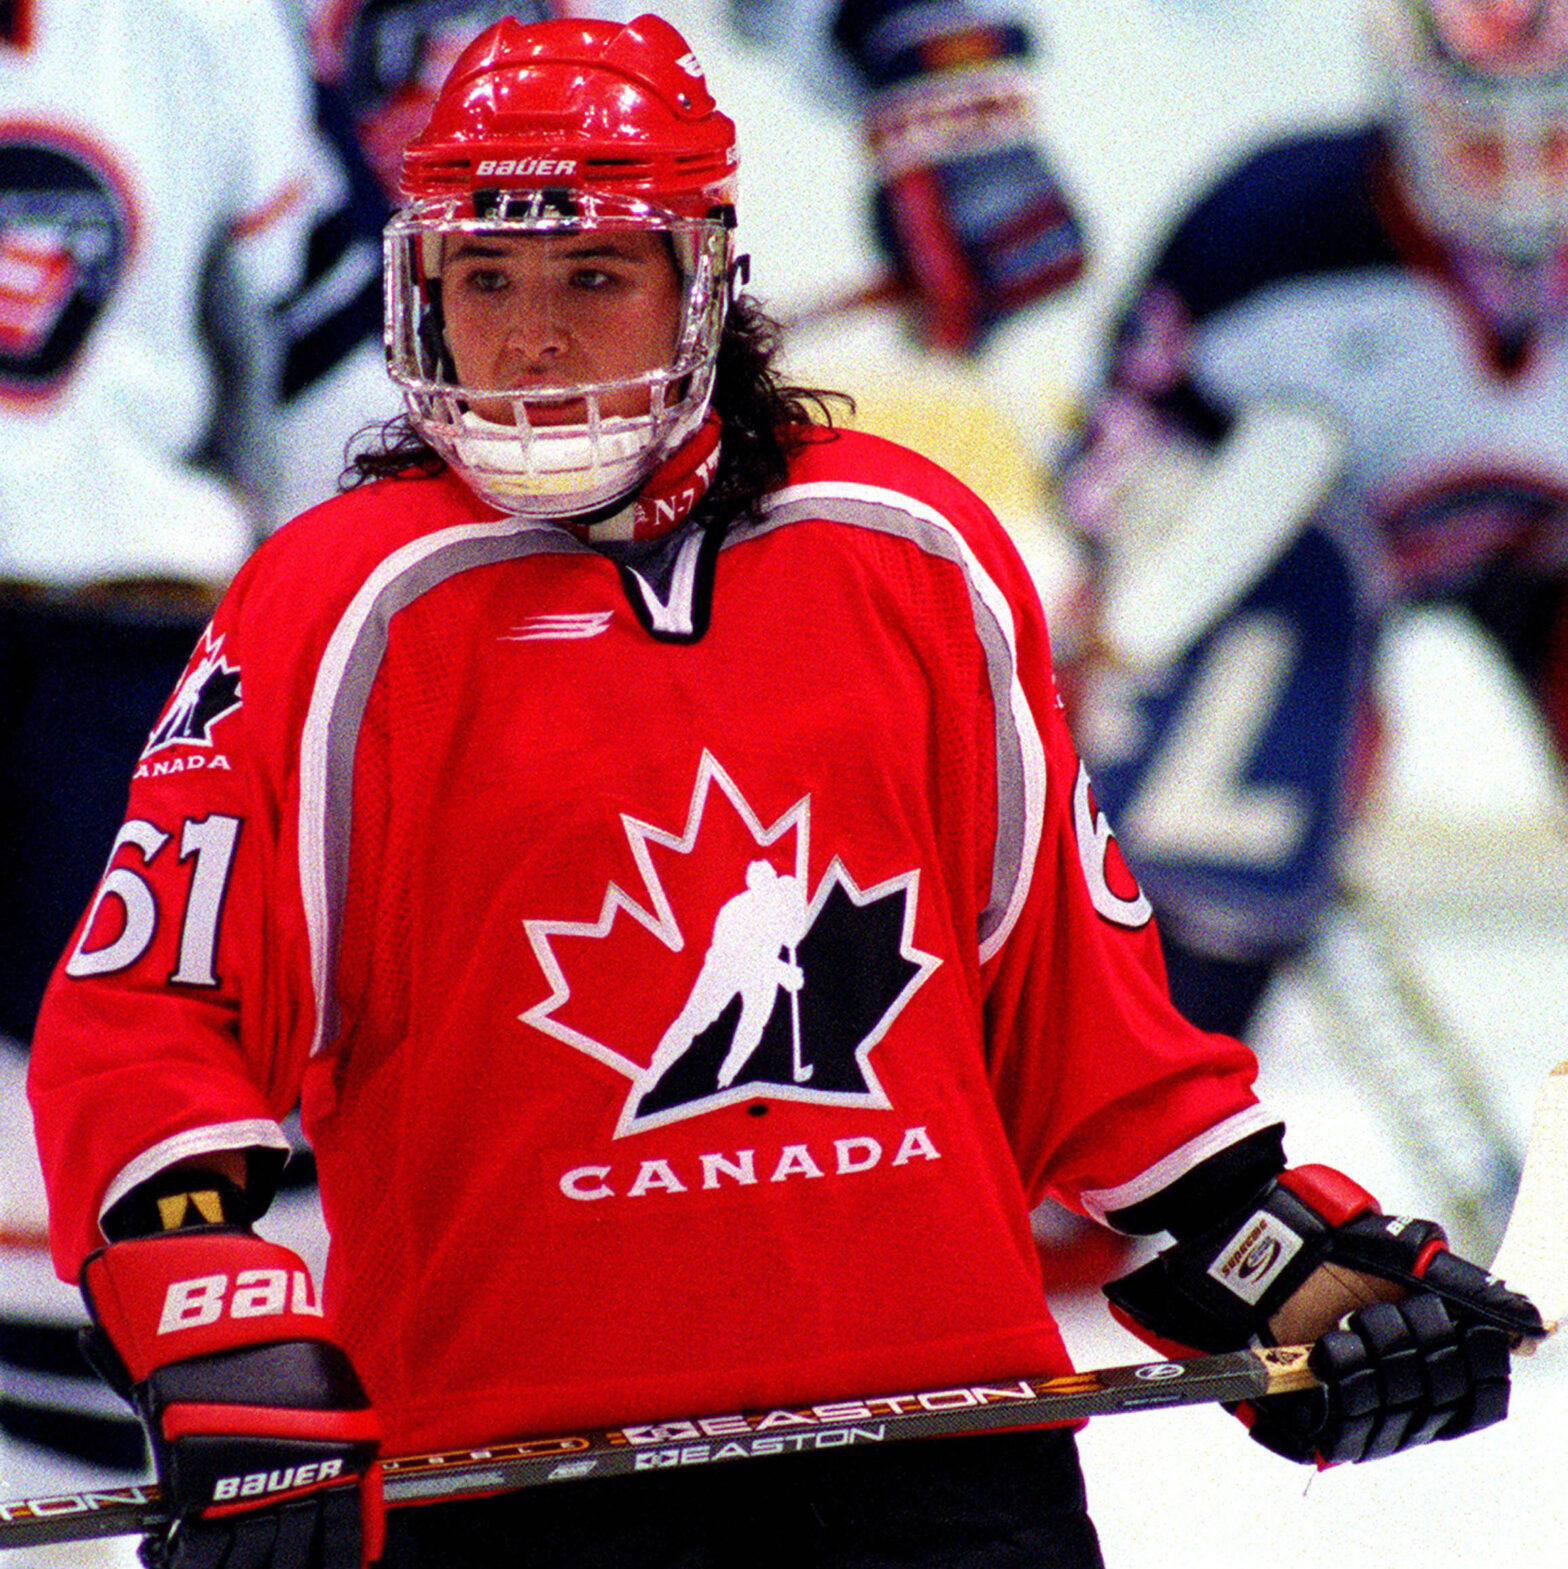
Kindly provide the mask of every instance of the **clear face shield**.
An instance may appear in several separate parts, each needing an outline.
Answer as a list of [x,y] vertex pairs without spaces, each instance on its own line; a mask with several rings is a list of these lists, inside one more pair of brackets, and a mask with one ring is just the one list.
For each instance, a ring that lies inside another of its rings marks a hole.
[[525,191],[430,199],[403,210],[386,226],[386,341],[389,370],[420,433],[483,499],[503,511],[552,521],[601,516],[632,495],[701,425],[711,400],[716,357],[729,297],[734,234],[729,218],[685,218],[636,199],[589,192]]

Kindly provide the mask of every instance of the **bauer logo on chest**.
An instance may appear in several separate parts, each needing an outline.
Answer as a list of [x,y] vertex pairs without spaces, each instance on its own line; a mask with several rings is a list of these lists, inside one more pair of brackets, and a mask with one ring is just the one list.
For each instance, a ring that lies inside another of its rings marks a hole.
[[524,1022],[623,1074],[629,1086],[616,1131],[618,1137],[744,1101],[778,1099],[887,1108],[890,1104],[875,1071],[874,1050],[939,960],[913,943],[920,874],[916,868],[864,888],[837,855],[811,884],[809,795],[770,825],[764,824],[717,760],[703,754],[684,825],[662,827],[623,816],[624,829],[644,886],[631,894],[610,883],[594,922],[530,918],[525,930],[551,988],[549,995],[522,1015]]

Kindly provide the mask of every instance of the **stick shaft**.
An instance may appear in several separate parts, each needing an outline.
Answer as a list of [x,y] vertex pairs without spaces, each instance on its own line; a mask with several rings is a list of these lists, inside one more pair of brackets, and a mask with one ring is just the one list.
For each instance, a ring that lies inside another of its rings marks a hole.
[[[772,1411],[688,1419],[517,1442],[483,1449],[402,1457],[383,1461],[385,1497],[392,1506],[497,1493],[572,1480],[769,1457],[786,1453],[1071,1422],[1094,1416],[1217,1402],[1238,1403],[1312,1387],[1307,1345],[1246,1350],[1176,1362],[1148,1362],[1045,1378],[1035,1377]],[[1556,1067],[1543,1086],[1512,1220],[1495,1267],[1539,1298],[1549,1320],[1560,1318],[1568,1301],[1568,1270],[1561,1219],[1568,1197],[1568,1066],[1568,1060]],[[54,1544],[145,1532],[164,1520],[157,1486],[147,1484],[0,1502],[0,1549]]]
[[[389,1506],[504,1492],[574,1480],[771,1457],[782,1454],[1074,1421],[1093,1416],[1207,1403],[1247,1401],[1311,1385],[1306,1346],[1248,1350],[1175,1362],[1149,1362],[1046,1378],[1034,1377],[772,1411],[679,1420],[496,1445],[483,1449],[402,1457],[383,1461],[385,1499]],[[146,1484],[0,1502],[0,1548],[46,1545],[145,1532],[163,1520],[157,1486]]]
[[1567,1058],[1552,1069],[1538,1095],[1523,1170],[1504,1236],[1492,1265],[1492,1272],[1533,1299],[1548,1324],[1560,1324],[1568,1314],[1568,1205],[1568,1062]]
[[1344,907],[1329,921],[1307,960],[1307,974],[1338,1025],[1327,1041],[1352,1075],[1373,1085],[1375,1095],[1388,1102],[1388,1128],[1431,1181],[1447,1209],[1453,1246],[1478,1258],[1494,1255],[1519,1182],[1523,1149],[1495,1104],[1495,1089],[1472,1044],[1439,1007],[1420,972],[1413,936],[1375,891],[1352,881]]
[[779,323],[785,332],[795,332],[832,323],[862,310],[899,301],[907,292],[903,284],[895,278],[883,275],[821,298],[782,315]]

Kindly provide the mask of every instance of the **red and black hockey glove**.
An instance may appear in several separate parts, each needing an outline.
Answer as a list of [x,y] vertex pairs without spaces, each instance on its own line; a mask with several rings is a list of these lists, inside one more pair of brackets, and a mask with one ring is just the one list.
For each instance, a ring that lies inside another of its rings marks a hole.
[[933,347],[962,354],[979,350],[988,332],[1014,313],[1072,283],[1084,267],[1084,240],[1076,214],[1040,147],[1032,119],[1034,50],[1022,23],[983,20],[959,0],[933,6],[902,0],[848,0],[835,28],[867,86],[866,133],[877,171],[873,218],[875,236],[910,298],[910,320],[916,335]]
[[[1443,1230],[1432,1222],[1382,1214],[1373,1198],[1350,1179],[1324,1166],[1285,1170],[1240,1212],[1167,1248],[1148,1264],[1104,1288],[1115,1315],[1142,1338],[1171,1356],[1278,1343],[1271,1325],[1286,1308],[1317,1338],[1308,1365],[1321,1384],[1312,1390],[1269,1398],[1239,1412],[1257,1441],[1290,1459],[1325,1464],[1373,1459],[1489,1426],[1507,1415],[1512,1342],[1546,1333],[1540,1315],[1530,1301],[1449,1250]],[[1315,1299],[1336,1303],[1334,1318],[1358,1302],[1339,1322],[1312,1323]]]
[[359,1569],[380,1553],[379,1423],[347,1357],[330,1335],[305,1264],[294,1252],[235,1226],[204,1226],[115,1242],[88,1257],[81,1286],[94,1325],[84,1332],[84,1349],[97,1370],[131,1402],[147,1428],[170,1524],[143,1542],[142,1558],[156,1569],[222,1569],[240,1565],[271,1569]]

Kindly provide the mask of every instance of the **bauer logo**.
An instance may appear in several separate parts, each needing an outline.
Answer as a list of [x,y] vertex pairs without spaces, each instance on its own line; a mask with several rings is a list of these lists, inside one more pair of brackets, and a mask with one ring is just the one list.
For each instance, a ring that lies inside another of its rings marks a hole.
[[212,1496],[215,1503],[268,1496],[297,1489],[316,1487],[335,1479],[342,1473],[342,1459],[333,1458],[313,1463],[222,1478],[215,1483]]
[[576,173],[578,163],[577,159],[537,157],[507,160],[482,160],[475,169],[475,178],[529,178],[570,177]]
[[1256,1214],[1242,1227],[1220,1253],[1208,1270],[1209,1275],[1233,1294],[1250,1305],[1255,1306],[1302,1246],[1301,1237],[1270,1214]]
[[[811,797],[802,797],[774,822],[764,823],[726,771],[706,752],[700,762],[683,825],[656,826],[624,812],[621,820],[628,843],[605,846],[607,864],[632,858],[645,887],[633,895],[611,881],[595,899],[601,913],[593,922],[531,919],[523,923],[550,994],[521,1015],[523,1022],[621,1074],[628,1085],[615,1136],[621,1137],[726,1106],[766,1098],[844,1107],[890,1109],[873,1057],[907,1003],[941,961],[914,943],[920,873],[914,868],[863,888],[854,875],[850,850],[810,851]],[[852,1166],[873,1160],[869,1151],[850,1150]]]
[[303,1271],[269,1268],[240,1271],[234,1277],[220,1273],[173,1282],[168,1287],[156,1333],[160,1335],[209,1325],[225,1317],[237,1320],[288,1315],[321,1317],[324,1312],[315,1298],[309,1275]]

